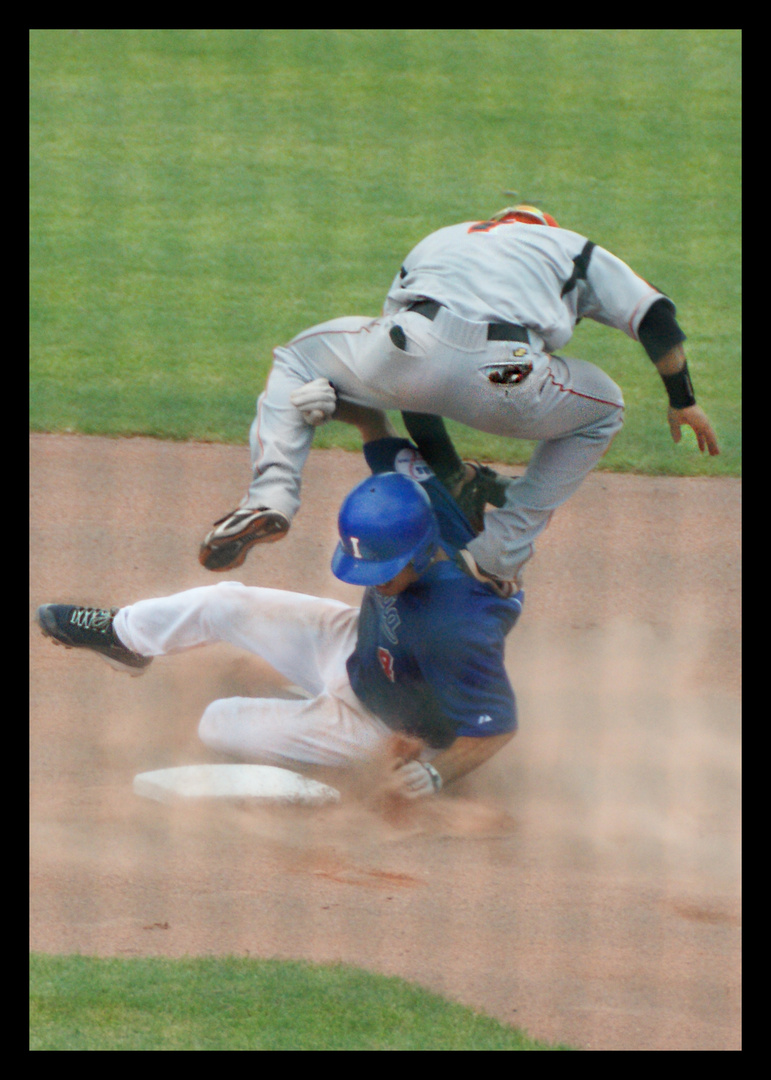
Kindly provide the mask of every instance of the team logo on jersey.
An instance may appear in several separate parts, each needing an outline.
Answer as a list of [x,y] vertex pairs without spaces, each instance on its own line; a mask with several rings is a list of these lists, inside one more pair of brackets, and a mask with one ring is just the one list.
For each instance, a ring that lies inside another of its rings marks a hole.
[[429,479],[434,473],[417,450],[405,447],[395,456],[394,467],[395,471],[407,475],[418,482],[422,483]]
[[377,654],[381,667],[386,676],[391,682],[395,682],[394,661],[392,654],[385,647],[378,647]]
[[398,642],[397,630],[401,623],[400,617],[397,607],[397,597],[384,597],[375,592],[374,596],[375,602],[380,606],[381,626],[382,630],[386,637],[396,645]]

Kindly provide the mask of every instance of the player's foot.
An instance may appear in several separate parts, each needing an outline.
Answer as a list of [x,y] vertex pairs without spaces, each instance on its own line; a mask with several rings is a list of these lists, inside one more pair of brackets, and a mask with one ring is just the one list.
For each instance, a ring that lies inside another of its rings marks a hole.
[[289,530],[290,520],[281,512],[265,507],[238,509],[216,522],[201,546],[199,553],[199,562],[208,569],[215,572],[233,569],[242,565],[250,549],[256,544],[274,542],[283,538]]
[[152,657],[144,657],[126,648],[119,640],[113,631],[113,621],[118,609],[101,609],[61,604],[46,604],[38,608],[36,616],[43,634],[67,648],[86,648],[95,651],[114,669],[136,676],[142,674],[152,661]]
[[522,587],[519,578],[503,579],[481,568],[467,549],[461,549],[458,553],[464,567],[476,580],[491,587],[496,594],[503,599],[509,599]]

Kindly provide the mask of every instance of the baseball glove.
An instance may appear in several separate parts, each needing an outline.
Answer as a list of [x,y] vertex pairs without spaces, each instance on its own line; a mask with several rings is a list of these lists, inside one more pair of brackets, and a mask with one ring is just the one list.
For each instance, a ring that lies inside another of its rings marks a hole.
[[237,509],[215,522],[199,550],[199,562],[206,568],[215,572],[227,571],[242,565],[251,547],[259,543],[274,542],[281,539],[289,530],[289,521],[283,513],[263,507]]
[[[507,480],[488,466],[462,461],[449,436],[443,419],[439,416],[403,411],[402,415],[409,435],[419,450],[425,461],[452,494],[477,534],[484,529],[484,513],[487,504],[502,508],[505,501]],[[465,479],[469,466],[473,471],[473,476]]]
[[505,504],[507,480],[490,467],[476,463],[466,462],[474,471],[474,476],[463,482],[461,489],[455,495],[455,500],[477,534],[483,532],[485,508],[488,504],[500,508]]

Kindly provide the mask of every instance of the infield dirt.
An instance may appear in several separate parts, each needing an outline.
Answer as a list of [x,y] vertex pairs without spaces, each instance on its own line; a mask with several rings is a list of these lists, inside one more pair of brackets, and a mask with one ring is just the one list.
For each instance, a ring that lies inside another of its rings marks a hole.
[[[209,701],[228,694],[286,695],[289,691],[274,671],[224,645],[157,660],[140,680],[121,677],[94,657],[56,648],[38,632],[33,611],[48,601],[120,605],[222,580],[197,564],[197,546],[213,520],[237,505],[248,481],[248,452],[243,447],[33,434],[30,441],[31,950],[127,957],[226,954],[340,961],[404,977],[548,1040],[591,1050],[741,1050],[740,745],[741,701],[740,480],[594,474],[552,521],[527,572],[525,613],[509,638],[507,660],[519,703],[520,732],[498,757],[434,801],[387,819],[350,795],[338,806],[316,811],[209,805],[173,810],[132,794],[133,776],[148,769],[214,760],[195,736],[198,719]],[[358,602],[360,591],[336,580],[329,569],[340,500],[367,471],[359,454],[314,450],[306,468],[303,506],[286,540],[253,551],[233,579]]]

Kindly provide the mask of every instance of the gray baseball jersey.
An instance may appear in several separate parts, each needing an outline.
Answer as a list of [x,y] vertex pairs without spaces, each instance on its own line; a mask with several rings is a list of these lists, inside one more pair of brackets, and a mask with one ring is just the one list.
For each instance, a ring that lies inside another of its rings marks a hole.
[[618,329],[636,340],[638,327],[651,305],[663,295],[631,270],[622,260],[574,231],[516,222],[468,222],[443,228],[425,238],[407,256],[388,293],[383,313],[392,314],[425,297],[436,300],[467,320],[486,322],[505,322],[523,325],[539,336],[547,353],[565,347],[578,321],[585,316]]

